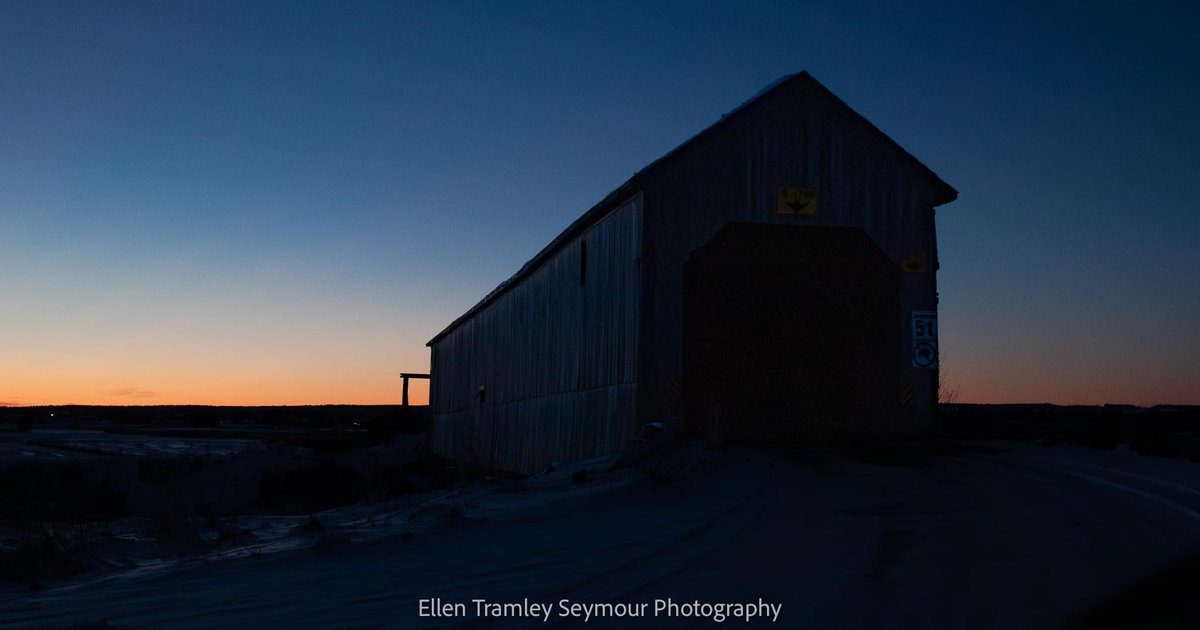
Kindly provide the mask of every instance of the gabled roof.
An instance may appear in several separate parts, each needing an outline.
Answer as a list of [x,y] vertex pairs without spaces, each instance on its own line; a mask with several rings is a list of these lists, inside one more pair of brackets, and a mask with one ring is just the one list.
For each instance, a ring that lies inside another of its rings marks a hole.
[[927,180],[935,193],[935,207],[957,199],[957,191],[883,132],[835,95],[805,70],[783,77],[768,85],[752,97],[723,116],[717,121],[637,172],[572,223],[514,274],[491,291],[486,296],[431,339],[426,345],[431,346],[530,274],[571,241],[640,189],[640,180],[657,166],[717,129],[744,115],[753,105],[786,86],[806,87],[846,114],[851,123],[861,126],[896,153],[899,160],[907,164],[922,178]]

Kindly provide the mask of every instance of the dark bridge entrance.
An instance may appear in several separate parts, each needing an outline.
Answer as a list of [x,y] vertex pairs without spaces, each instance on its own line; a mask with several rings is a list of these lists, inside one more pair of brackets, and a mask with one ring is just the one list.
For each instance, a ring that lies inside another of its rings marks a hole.
[[899,269],[859,228],[734,224],[725,228],[690,256],[684,270],[684,399],[688,423],[697,433],[728,439],[772,439],[807,436],[877,435],[886,433],[900,403],[901,333]]

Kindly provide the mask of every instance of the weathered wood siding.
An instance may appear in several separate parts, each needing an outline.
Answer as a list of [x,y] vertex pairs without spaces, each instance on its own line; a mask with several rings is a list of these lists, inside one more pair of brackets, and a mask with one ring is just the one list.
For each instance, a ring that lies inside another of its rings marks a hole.
[[431,446],[439,454],[505,471],[533,473],[556,460],[569,461],[615,451],[634,433],[637,380],[638,334],[641,287],[641,198],[636,195],[565,245],[533,271],[432,344],[430,403],[432,407]]

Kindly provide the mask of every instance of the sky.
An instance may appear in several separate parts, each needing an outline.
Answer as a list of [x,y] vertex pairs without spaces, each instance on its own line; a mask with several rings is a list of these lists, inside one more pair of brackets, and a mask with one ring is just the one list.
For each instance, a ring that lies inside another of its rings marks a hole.
[[[1198,3],[831,2],[40,2],[0,0],[0,404],[388,404],[400,401],[400,372],[428,371],[427,340],[516,270],[576,217],[632,175],[783,75],[806,70],[957,189],[960,199],[937,210],[942,376],[961,402],[1200,404],[1200,44]],[[413,383],[413,402],[425,400],[424,382]]]

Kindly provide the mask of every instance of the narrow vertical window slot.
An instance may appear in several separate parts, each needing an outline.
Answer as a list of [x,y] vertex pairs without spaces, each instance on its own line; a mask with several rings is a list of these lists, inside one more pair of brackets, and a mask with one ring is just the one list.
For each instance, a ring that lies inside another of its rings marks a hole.
[[586,239],[581,239],[580,248],[580,268],[579,285],[582,287],[586,286],[587,276],[587,243]]

